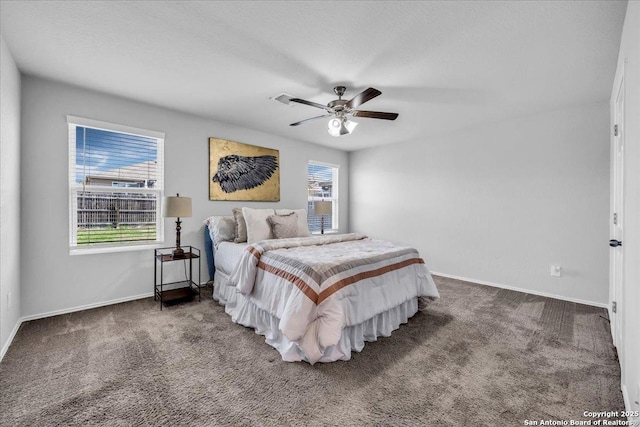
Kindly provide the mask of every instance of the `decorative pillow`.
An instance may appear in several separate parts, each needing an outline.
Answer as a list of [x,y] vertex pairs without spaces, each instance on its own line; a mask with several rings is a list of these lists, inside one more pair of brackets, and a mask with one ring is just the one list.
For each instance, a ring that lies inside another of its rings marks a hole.
[[293,237],[307,237],[311,236],[308,226],[307,217],[307,211],[304,209],[290,210],[292,209],[276,209],[276,215],[287,215],[291,213],[296,213],[298,218],[297,231],[297,236]]
[[296,212],[293,212],[287,215],[270,215],[267,220],[271,226],[272,233],[274,238],[278,239],[298,237],[298,216]]
[[233,216],[211,216],[204,221],[208,228],[211,239],[216,249],[221,241],[234,241],[235,237],[235,221]]
[[235,208],[231,211],[233,212],[235,229],[235,234],[234,243],[240,243],[247,242],[247,227],[245,219],[241,208]]
[[275,213],[274,209],[255,209],[244,207],[242,210],[242,214],[246,222],[247,238],[247,242],[250,244],[258,242],[262,240],[273,239],[273,235],[269,224],[267,221],[268,216],[276,214]]

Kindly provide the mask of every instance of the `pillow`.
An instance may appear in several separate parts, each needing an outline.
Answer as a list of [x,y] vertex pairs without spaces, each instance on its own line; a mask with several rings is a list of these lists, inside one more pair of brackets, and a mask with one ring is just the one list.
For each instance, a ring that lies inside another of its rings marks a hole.
[[241,208],[235,208],[231,211],[233,212],[235,228],[235,235],[234,242],[237,243],[247,242],[247,226]]
[[287,215],[294,212],[296,213],[298,218],[297,230],[297,237],[307,237],[311,236],[308,226],[307,217],[307,211],[304,209],[290,210],[292,209],[276,209],[276,215]]
[[298,237],[298,216],[296,212],[293,212],[287,215],[270,215],[267,220],[271,227],[273,237],[277,239],[290,238]]
[[267,221],[267,217],[275,214],[274,209],[255,209],[244,207],[242,210],[242,214],[246,222],[247,238],[247,242],[250,244],[258,242],[262,240],[273,239],[273,235],[269,224]]
[[221,241],[233,241],[235,237],[235,222],[233,216],[211,216],[204,221],[208,228],[211,239],[216,249]]

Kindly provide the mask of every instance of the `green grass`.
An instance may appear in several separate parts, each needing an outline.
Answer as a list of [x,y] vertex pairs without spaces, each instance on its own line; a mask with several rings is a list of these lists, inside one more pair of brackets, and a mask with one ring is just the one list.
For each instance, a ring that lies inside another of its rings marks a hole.
[[78,229],[77,234],[77,245],[99,243],[119,242],[128,241],[155,241],[156,237],[156,231],[154,226],[133,227],[129,226],[122,226],[118,228],[111,227],[84,229]]

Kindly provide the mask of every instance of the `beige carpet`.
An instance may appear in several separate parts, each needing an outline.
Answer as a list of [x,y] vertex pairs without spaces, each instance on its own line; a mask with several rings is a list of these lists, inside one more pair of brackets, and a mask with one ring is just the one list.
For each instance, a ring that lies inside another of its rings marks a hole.
[[524,420],[580,420],[585,410],[623,410],[620,375],[604,309],[456,281],[436,278],[442,297],[389,337],[367,345],[349,361],[326,364],[287,363],[253,331],[235,324],[210,297],[160,309],[152,298],[24,323],[0,366],[0,426],[97,425],[120,426],[155,425],[213,426],[218,425],[398,425],[407,426],[440,425],[524,425]]

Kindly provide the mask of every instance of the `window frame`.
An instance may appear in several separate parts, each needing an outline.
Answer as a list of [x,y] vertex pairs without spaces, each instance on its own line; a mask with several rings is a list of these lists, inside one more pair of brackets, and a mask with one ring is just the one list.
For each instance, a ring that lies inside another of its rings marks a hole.
[[[164,194],[164,145],[165,133],[156,131],[68,115],[67,119],[69,148],[68,157],[68,163],[69,179],[68,183],[69,197],[69,255],[75,255],[147,250],[154,247],[161,247],[164,241],[164,223],[161,213],[162,198]],[[89,190],[83,183],[76,183],[76,127],[82,127],[111,132],[121,133],[155,139],[157,143],[157,180],[154,188],[99,186]],[[78,218],[77,201],[78,191],[85,191],[102,192],[111,194],[120,193],[156,194],[156,239],[152,241],[141,241],[77,244],[77,224]]]
[[[339,230],[339,175],[340,165],[321,161],[311,160],[307,160],[307,189],[309,189],[309,166],[314,165],[331,168],[333,169],[332,186],[333,197],[317,197],[309,195],[309,190],[307,190],[308,194],[307,202],[310,202],[323,200],[332,201],[332,210],[331,221],[332,228],[324,230],[325,234],[337,233]],[[310,232],[313,234],[320,234],[319,230]],[[311,230],[311,225],[308,217],[307,222],[309,227]]]

